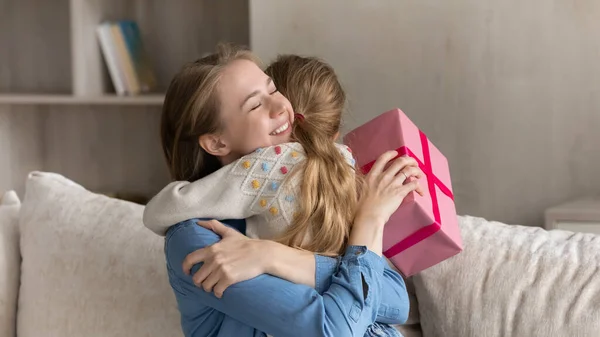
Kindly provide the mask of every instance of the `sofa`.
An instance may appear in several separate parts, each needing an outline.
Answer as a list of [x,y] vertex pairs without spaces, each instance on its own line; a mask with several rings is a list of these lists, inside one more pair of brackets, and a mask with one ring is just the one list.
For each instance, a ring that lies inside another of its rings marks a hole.
[[[142,226],[143,206],[93,193],[57,173],[33,172],[27,177],[25,194],[20,198],[12,191],[4,193],[0,202],[0,337],[161,336],[182,336],[176,302],[168,282],[164,263],[163,240]],[[407,324],[396,327],[406,336],[524,336],[600,336],[600,236],[505,224],[469,216],[459,216],[464,246],[462,253],[407,280],[411,301],[411,312]]]

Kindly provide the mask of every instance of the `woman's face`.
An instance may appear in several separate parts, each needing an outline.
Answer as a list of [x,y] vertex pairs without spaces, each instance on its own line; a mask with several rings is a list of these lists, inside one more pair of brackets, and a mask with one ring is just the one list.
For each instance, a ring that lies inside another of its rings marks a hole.
[[273,82],[254,62],[246,60],[235,60],[224,69],[217,88],[217,93],[220,103],[220,112],[224,127],[223,131],[220,137],[222,142],[228,147],[229,153],[225,161],[230,162],[259,148],[289,142],[294,118],[294,113],[290,102],[276,88]]

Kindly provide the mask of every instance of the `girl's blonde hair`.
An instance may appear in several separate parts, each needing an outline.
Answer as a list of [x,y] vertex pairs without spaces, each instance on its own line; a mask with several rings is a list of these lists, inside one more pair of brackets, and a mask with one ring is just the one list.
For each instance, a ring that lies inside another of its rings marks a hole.
[[242,59],[252,61],[260,66],[260,62],[250,51],[227,44],[219,44],[215,53],[185,65],[173,78],[168,88],[163,106],[161,125],[161,138],[162,148],[173,180],[181,180],[194,181],[204,177],[216,171],[222,166],[217,157],[206,152],[199,144],[199,136],[222,131],[222,126],[219,110],[219,103],[216,90],[219,79],[224,68],[233,61]]
[[[293,138],[303,146],[307,157],[303,167],[302,178],[299,210],[292,225],[277,241],[287,245],[327,255],[340,255],[345,248],[357,206],[359,189],[361,180],[352,166],[348,164],[344,157],[334,143],[334,139],[340,132],[341,120],[346,98],[345,93],[332,67],[316,58],[293,55],[282,55],[264,71],[272,78],[278,90],[290,101],[295,112],[304,115],[304,119],[297,119],[294,124]],[[307,235],[312,239],[307,242],[304,240]]]

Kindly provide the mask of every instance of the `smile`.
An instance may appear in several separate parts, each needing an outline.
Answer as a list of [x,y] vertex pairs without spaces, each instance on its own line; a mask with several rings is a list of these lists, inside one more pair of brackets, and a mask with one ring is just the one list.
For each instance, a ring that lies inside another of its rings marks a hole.
[[270,135],[274,136],[280,134],[284,132],[288,129],[290,125],[289,122],[286,122],[286,123],[278,128],[270,134]]

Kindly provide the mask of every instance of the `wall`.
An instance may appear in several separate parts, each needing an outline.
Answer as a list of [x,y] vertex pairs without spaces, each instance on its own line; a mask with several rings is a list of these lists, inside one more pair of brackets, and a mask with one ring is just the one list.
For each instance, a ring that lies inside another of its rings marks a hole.
[[544,208],[580,196],[600,193],[600,19],[600,2],[595,0],[550,1],[546,0],[517,1],[473,0],[438,1],[428,0],[327,0],[254,0],[250,2],[251,46],[266,62],[279,53],[298,53],[323,57],[334,66],[343,81],[349,97],[349,116],[346,121],[346,129],[350,129],[393,107],[401,107],[449,158],[458,212],[523,225],[541,225]]
[[5,191],[14,189],[18,192],[20,198],[22,198],[26,174],[31,171],[43,168],[43,122],[39,114],[39,109],[35,107],[12,107],[0,106],[0,195]]

